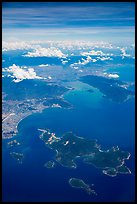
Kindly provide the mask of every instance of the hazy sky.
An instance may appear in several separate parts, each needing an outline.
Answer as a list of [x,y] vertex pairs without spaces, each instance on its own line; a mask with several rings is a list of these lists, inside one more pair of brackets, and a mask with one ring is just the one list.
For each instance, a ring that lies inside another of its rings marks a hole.
[[135,27],[135,4],[128,2],[62,2],[22,2],[4,2],[3,5],[2,14],[3,36],[3,40],[83,40],[100,41],[104,41],[116,43],[128,43],[126,44],[134,43]]

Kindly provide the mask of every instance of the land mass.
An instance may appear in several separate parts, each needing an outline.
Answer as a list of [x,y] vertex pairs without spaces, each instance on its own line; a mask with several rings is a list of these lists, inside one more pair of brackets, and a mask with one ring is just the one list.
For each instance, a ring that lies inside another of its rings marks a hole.
[[[71,187],[76,188],[80,188],[84,190],[89,194],[92,194],[97,195],[95,191],[92,189],[91,189],[90,185],[86,184],[82,179],[72,178],[69,179],[69,185],[70,183]],[[93,187],[93,184],[92,185]]]
[[40,137],[48,147],[56,152],[55,159],[58,163],[65,167],[72,168],[76,168],[77,166],[75,162],[76,159],[79,158],[85,163],[90,164],[102,170],[102,173],[109,176],[115,176],[119,173],[124,173],[129,174],[132,172],[124,165],[126,160],[130,158],[130,154],[129,152],[120,150],[118,146],[114,147],[111,148],[106,151],[101,150],[101,146],[98,144],[96,140],[92,140],[81,137],[79,137],[70,132],[65,133],[62,137],[58,137],[48,129],[45,130],[37,129],[42,132],[39,137]]
[[134,91],[128,90],[126,86],[125,87],[125,83],[119,80],[115,79],[111,79],[106,77],[94,75],[88,75],[80,77],[80,81],[96,88],[99,89],[100,92],[104,94],[103,97],[110,99],[115,102],[121,103],[126,101],[127,100],[131,97],[134,96]]
[[20,121],[30,115],[34,113],[41,113],[44,109],[52,107],[53,108],[57,107],[64,108],[72,108],[71,104],[70,104],[66,101],[63,98],[63,94],[67,92],[71,88],[68,88],[54,84],[50,84],[45,82],[40,82],[37,80],[26,80],[22,81],[18,84],[11,81],[10,79],[4,78],[3,81],[2,103],[2,138],[5,139],[9,139],[16,135],[18,132],[17,127]]

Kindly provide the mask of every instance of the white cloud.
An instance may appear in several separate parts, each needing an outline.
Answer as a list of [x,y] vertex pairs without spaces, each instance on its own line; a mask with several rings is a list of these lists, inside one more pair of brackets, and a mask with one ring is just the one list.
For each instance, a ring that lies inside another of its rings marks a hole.
[[26,54],[22,56],[29,57],[58,57],[60,58],[63,57],[67,56],[63,54],[62,51],[57,48],[53,47],[47,48],[38,47],[40,48],[36,48],[36,49],[32,51],[27,53],[28,54]]
[[52,79],[52,77],[50,76],[48,76],[48,79]]
[[83,72],[83,70],[78,70],[79,72]]
[[40,64],[39,67],[45,67],[49,66],[49,64]]
[[12,81],[17,82],[19,82],[25,79],[42,79],[42,77],[37,76],[36,73],[33,68],[29,68],[28,70],[25,70],[18,66],[14,64],[7,69],[5,70],[7,71],[11,73],[12,73],[12,75],[16,78]]
[[102,61],[110,60],[114,60],[112,58],[108,57],[98,57],[96,58]]
[[94,63],[99,60],[103,61],[108,60],[112,60],[112,58],[108,57],[98,57],[95,59],[94,59],[89,56],[88,55],[86,59],[81,58],[83,59],[81,59],[82,61],[79,60],[79,61],[70,65],[70,67],[75,68],[76,70],[77,66],[89,64],[87,63],[92,62]]
[[108,77],[113,78],[119,78],[119,75],[117,74],[108,74]]
[[84,56],[90,55],[95,56],[99,56],[97,55],[101,56],[104,56],[105,55],[102,51],[98,50],[100,51],[91,50],[93,51],[86,52],[82,52],[81,55]]
[[121,50],[122,54],[121,55],[123,60],[124,58],[125,57],[131,57],[131,55],[126,53],[126,49],[124,48],[119,49]]
[[89,55],[87,58],[88,59],[83,59],[82,57],[83,62],[81,62],[82,65],[86,65],[87,64],[91,61],[92,61],[92,59]]
[[88,55],[86,59],[83,58],[81,59],[82,61],[79,60],[79,61],[70,65],[70,67],[71,67],[76,69],[77,67],[77,66],[89,64],[87,63],[92,62],[96,62],[97,60],[98,59],[94,59],[89,56]]
[[70,67],[74,68],[75,66],[75,70],[77,66],[81,65],[85,65],[89,63],[90,61],[94,61],[93,60],[89,55],[86,59],[81,58],[83,59],[81,59],[82,61],[79,60],[79,61],[70,65]]
[[98,60],[96,59],[92,59],[92,62],[96,62]]
[[113,54],[111,53],[105,53],[100,50],[96,51],[94,50],[92,50],[88,52],[82,52],[81,55],[84,56],[88,56],[86,55],[90,56],[88,55],[93,56],[113,56]]
[[65,65],[68,61],[69,60],[63,60],[65,61],[61,60],[63,62],[61,63]]

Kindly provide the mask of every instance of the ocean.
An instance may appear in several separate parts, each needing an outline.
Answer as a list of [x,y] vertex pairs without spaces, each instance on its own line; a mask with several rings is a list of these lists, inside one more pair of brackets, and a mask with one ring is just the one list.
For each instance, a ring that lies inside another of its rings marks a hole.
[[[19,201],[44,202],[52,202],[50,201],[63,202],[71,201],[78,202],[94,202],[120,201],[127,202],[134,201],[135,193],[134,183],[135,177],[135,169],[134,164],[135,155],[134,151],[135,141],[135,109],[134,98],[130,99],[124,103],[119,104],[107,99],[103,98],[101,93],[96,89],[77,81],[69,84],[76,89],[66,93],[64,97],[67,101],[73,104],[73,109],[68,109],[52,108],[46,109],[41,113],[37,113],[27,117],[19,123],[18,127],[19,133],[16,137],[24,144],[17,149],[24,152],[24,159],[22,164],[17,163],[9,154],[10,149],[6,149],[6,140],[3,141],[2,156],[2,189],[3,201],[10,201],[14,202]],[[73,133],[84,138],[97,139],[98,143],[101,144],[101,149],[105,150],[118,145],[121,150],[125,151],[129,151],[131,155],[130,159],[126,161],[126,164],[130,169],[132,173],[127,175],[119,174],[115,177],[110,177],[103,174],[100,169],[95,168],[94,166],[85,164],[80,160],[76,160],[77,168],[75,169],[71,169],[63,167],[59,164],[57,162],[55,168],[51,169],[44,168],[44,164],[48,161],[54,159],[55,153],[47,147],[45,145],[43,141],[39,139],[40,132],[38,132],[37,128],[49,128],[59,136],[68,131],[73,131]],[[83,179],[88,184],[94,184],[94,189],[98,195],[89,195],[81,189],[74,189],[69,185],[68,180],[72,177]],[[95,92],[87,92],[90,87]]]
[[[76,89],[67,93],[64,98],[74,105],[74,109],[68,109],[52,108],[46,109],[41,113],[34,114],[21,121],[18,127],[19,133],[17,137],[25,143],[19,150],[23,150],[24,156],[23,164],[18,164],[9,154],[9,150],[5,150],[4,145],[5,141],[3,141],[2,180],[3,182],[3,201],[32,201],[47,202],[54,201],[63,202],[68,201],[72,202],[89,201],[94,202],[115,201],[134,201],[134,183],[134,133],[134,98],[124,103],[118,104],[102,97],[100,93],[96,88],[93,93],[87,91],[90,86],[81,83],[81,82],[70,83]],[[131,156],[130,160],[126,161],[127,165],[131,170],[133,174],[125,175],[120,174],[116,177],[110,177],[102,174],[101,170],[94,167],[94,166],[85,164],[78,160],[77,163],[77,169],[69,169],[57,164],[54,169],[48,169],[43,166],[49,160],[54,159],[55,154],[56,153],[46,147],[42,140],[39,139],[39,135],[38,128],[49,128],[59,136],[68,131],[73,131],[76,135],[92,139],[97,139],[99,144],[101,144],[102,150],[106,150],[114,146],[118,145],[121,150],[126,150],[130,152]],[[87,194],[83,190],[71,188],[67,181],[72,177],[83,179],[88,184],[94,184],[94,188],[98,195],[96,196]]]

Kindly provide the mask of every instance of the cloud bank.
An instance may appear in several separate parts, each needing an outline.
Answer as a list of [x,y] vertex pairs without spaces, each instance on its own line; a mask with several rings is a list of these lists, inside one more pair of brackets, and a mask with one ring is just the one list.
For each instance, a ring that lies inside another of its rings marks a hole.
[[109,54],[108,52],[107,54],[103,53],[100,49],[99,51],[92,50],[88,52],[82,52],[81,55],[84,56],[90,55],[93,56],[110,56],[111,55],[112,57],[113,54]]
[[[99,41],[94,42],[90,41],[74,40],[64,40],[60,41],[48,40],[40,40],[24,41],[20,41],[22,40],[17,41],[13,39],[14,40],[6,41],[2,40],[2,49],[3,51],[18,50],[25,50],[34,49],[42,47],[45,47],[42,45],[46,45],[46,47],[53,47],[65,50],[74,50],[89,49],[99,48],[106,48],[111,49],[113,48],[112,44],[101,41],[97,42]],[[88,52],[87,55],[89,55]]]
[[112,58],[108,57],[98,57],[95,59],[94,57],[94,59],[89,56],[88,55],[86,59],[81,58],[83,59],[81,59],[82,61],[79,60],[79,61],[70,65],[70,67],[74,68],[75,69],[79,69],[77,68],[81,65],[83,65],[83,66],[91,62],[95,63],[96,62],[100,60],[101,61],[112,60]]
[[27,50],[37,48],[41,46],[35,44],[35,45],[31,43],[28,43],[24,41],[18,41],[10,42],[12,41],[8,42],[9,41],[5,42],[7,41],[2,41],[2,51],[6,51],[19,50]]
[[66,57],[66,55],[62,53],[62,51],[57,48],[53,47],[47,48],[38,47],[40,48],[36,48],[36,49],[32,51],[27,53],[28,54],[22,55],[25,57],[57,57],[61,58],[62,57]]

